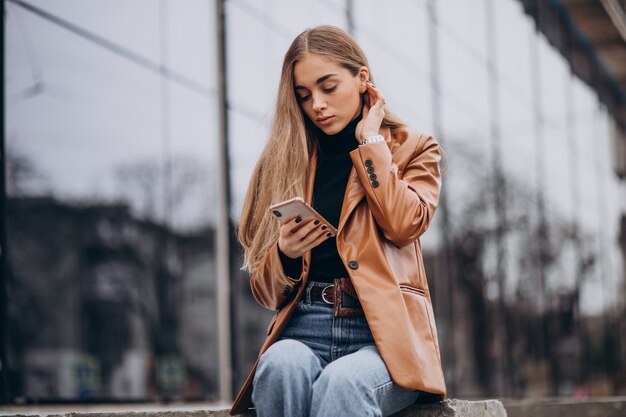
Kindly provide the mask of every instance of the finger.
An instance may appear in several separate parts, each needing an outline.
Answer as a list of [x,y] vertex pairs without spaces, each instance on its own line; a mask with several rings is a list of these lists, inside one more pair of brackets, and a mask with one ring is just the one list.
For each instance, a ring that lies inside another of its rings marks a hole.
[[283,236],[282,236],[284,240],[289,242],[291,246],[292,245],[297,245],[299,246],[302,241],[302,238],[306,236],[311,232],[309,231],[317,226],[313,223],[313,219],[308,219],[301,222],[306,224],[300,226],[300,224],[297,225],[297,229],[292,229],[292,231],[287,233]]
[[297,225],[292,231],[292,236],[300,238],[308,233],[310,229],[315,227],[314,220],[316,220],[312,218],[309,218],[302,220],[302,222]]
[[296,219],[300,216],[296,215],[295,215],[290,218],[284,223],[282,225],[280,228],[280,235],[282,236],[286,236],[292,233],[292,230],[297,226]]
[[366,120],[369,113],[370,106],[368,105],[364,105],[363,113],[362,118],[362,120]]
[[292,251],[296,253],[303,254],[308,251],[312,247],[311,242],[316,241],[320,234],[325,235],[329,230],[322,230],[323,225],[319,224],[314,226],[314,228],[302,238],[298,237],[298,235],[294,234],[290,236],[285,239],[286,244]]
[[384,97],[379,97],[377,96],[375,103],[372,107],[373,110],[377,111],[381,109],[385,104],[385,102]]
[[288,236],[293,234],[297,232],[300,228],[309,223],[310,219],[305,219],[303,220],[300,216],[296,214],[287,222],[281,227],[280,233],[284,236]]
[[312,233],[306,241],[302,242],[302,250],[305,252],[317,246],[327,239],[328,239],[328,230],[319,230],[314,233]]
[[385,104],[385,97],[381,94],[383,93],[379,94],[378,101],[377,99],[377,104],[380,103],[380,106],[384,106]]
[[379,90],[372,84],[371,83],[367,85],[369,95],[375,96],[377,95]]
[[376,96],[377,102],[376,104],[380,103],[383,104],[385,103],[385,98],[383,94],[378,89],[376,92]]
[[315,238],[318,234],[325,233],[329,232],[329,226],[326,224],[322,222],[317,225],[304,236],[302,237],[301,241],[307,242],[308,241]]
[[324,230],[311,241],[306,244],[303,246],[303,250],[306,252],[319,245],[330,237],[330,233],[328,230]]
[[320,221],[315,219],[311,219],[311,221],[304,226],[303,226],[294,234],[294,238],[296,238],[300,241],[304,241],[307,237],[308,236],[317,229],[322,227],[324,225],[321,225]]
[[375,99],[375,103],[374,106],[379,105],[383,105],[385,104],[385,100],[384,96],[379,89],[374,86],[374,85],[370,83],[371,84],[367,84],[370,90],[370,95]]

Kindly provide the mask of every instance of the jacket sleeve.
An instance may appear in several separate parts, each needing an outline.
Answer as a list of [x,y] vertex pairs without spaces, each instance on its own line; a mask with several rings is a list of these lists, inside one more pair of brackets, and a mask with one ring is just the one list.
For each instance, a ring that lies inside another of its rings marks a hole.
[[441,177],[439,163],[441,158],[439,145],[433,137],[428,135],[421,135],[402,176],[398,175],[397,166],[392,163],[392,155],[386,142],[381,142],[360,146],[349,154],[366,193],[367,201],[376,222],[381,229],[385,237],[399,247],[412,243],[427,230],[438,204],[441,186]]
[[267,308],[275,311],[280,309],[291,297],[296,292],[295,288],[301,281],[301,270],[299,276],[295,278],[286,275],[280,256],[277,240],[267,253],[258,267],[253,272],[250,279],[250,284],[253,296],[258,303]]

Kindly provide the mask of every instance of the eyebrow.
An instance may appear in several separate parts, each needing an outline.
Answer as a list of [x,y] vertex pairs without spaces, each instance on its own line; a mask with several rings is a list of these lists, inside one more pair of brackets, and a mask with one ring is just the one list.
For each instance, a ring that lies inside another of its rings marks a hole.
[[[316,80],[316,84],[319,84],[323,82],[329,78],[333,76],[335,76],[339,74],[331,73],[331,74],[327,74],[321,77]],[[295,86],[295,90],[301,89],[305,89],[305,87],[301,86]]]

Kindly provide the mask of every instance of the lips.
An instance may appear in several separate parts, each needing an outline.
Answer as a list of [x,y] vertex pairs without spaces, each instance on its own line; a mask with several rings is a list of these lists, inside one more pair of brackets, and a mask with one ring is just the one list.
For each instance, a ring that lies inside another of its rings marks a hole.
[[318,118],[317,121],[318,123],[322,123],[323,124],[327,122],[332,118],[335,116],[325,116],[327,117]]

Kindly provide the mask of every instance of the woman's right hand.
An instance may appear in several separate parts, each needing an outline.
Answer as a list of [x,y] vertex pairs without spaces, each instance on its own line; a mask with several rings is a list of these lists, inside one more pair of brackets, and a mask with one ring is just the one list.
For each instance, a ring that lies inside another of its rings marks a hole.
[[296,259],[308,251],[317,246],[330,237],[330,233],[326,225],[321,224],[319,220],[311,218],[303,220],[298,216],[295,216],[281,226],[278,243],[280,251],[290,258]]

